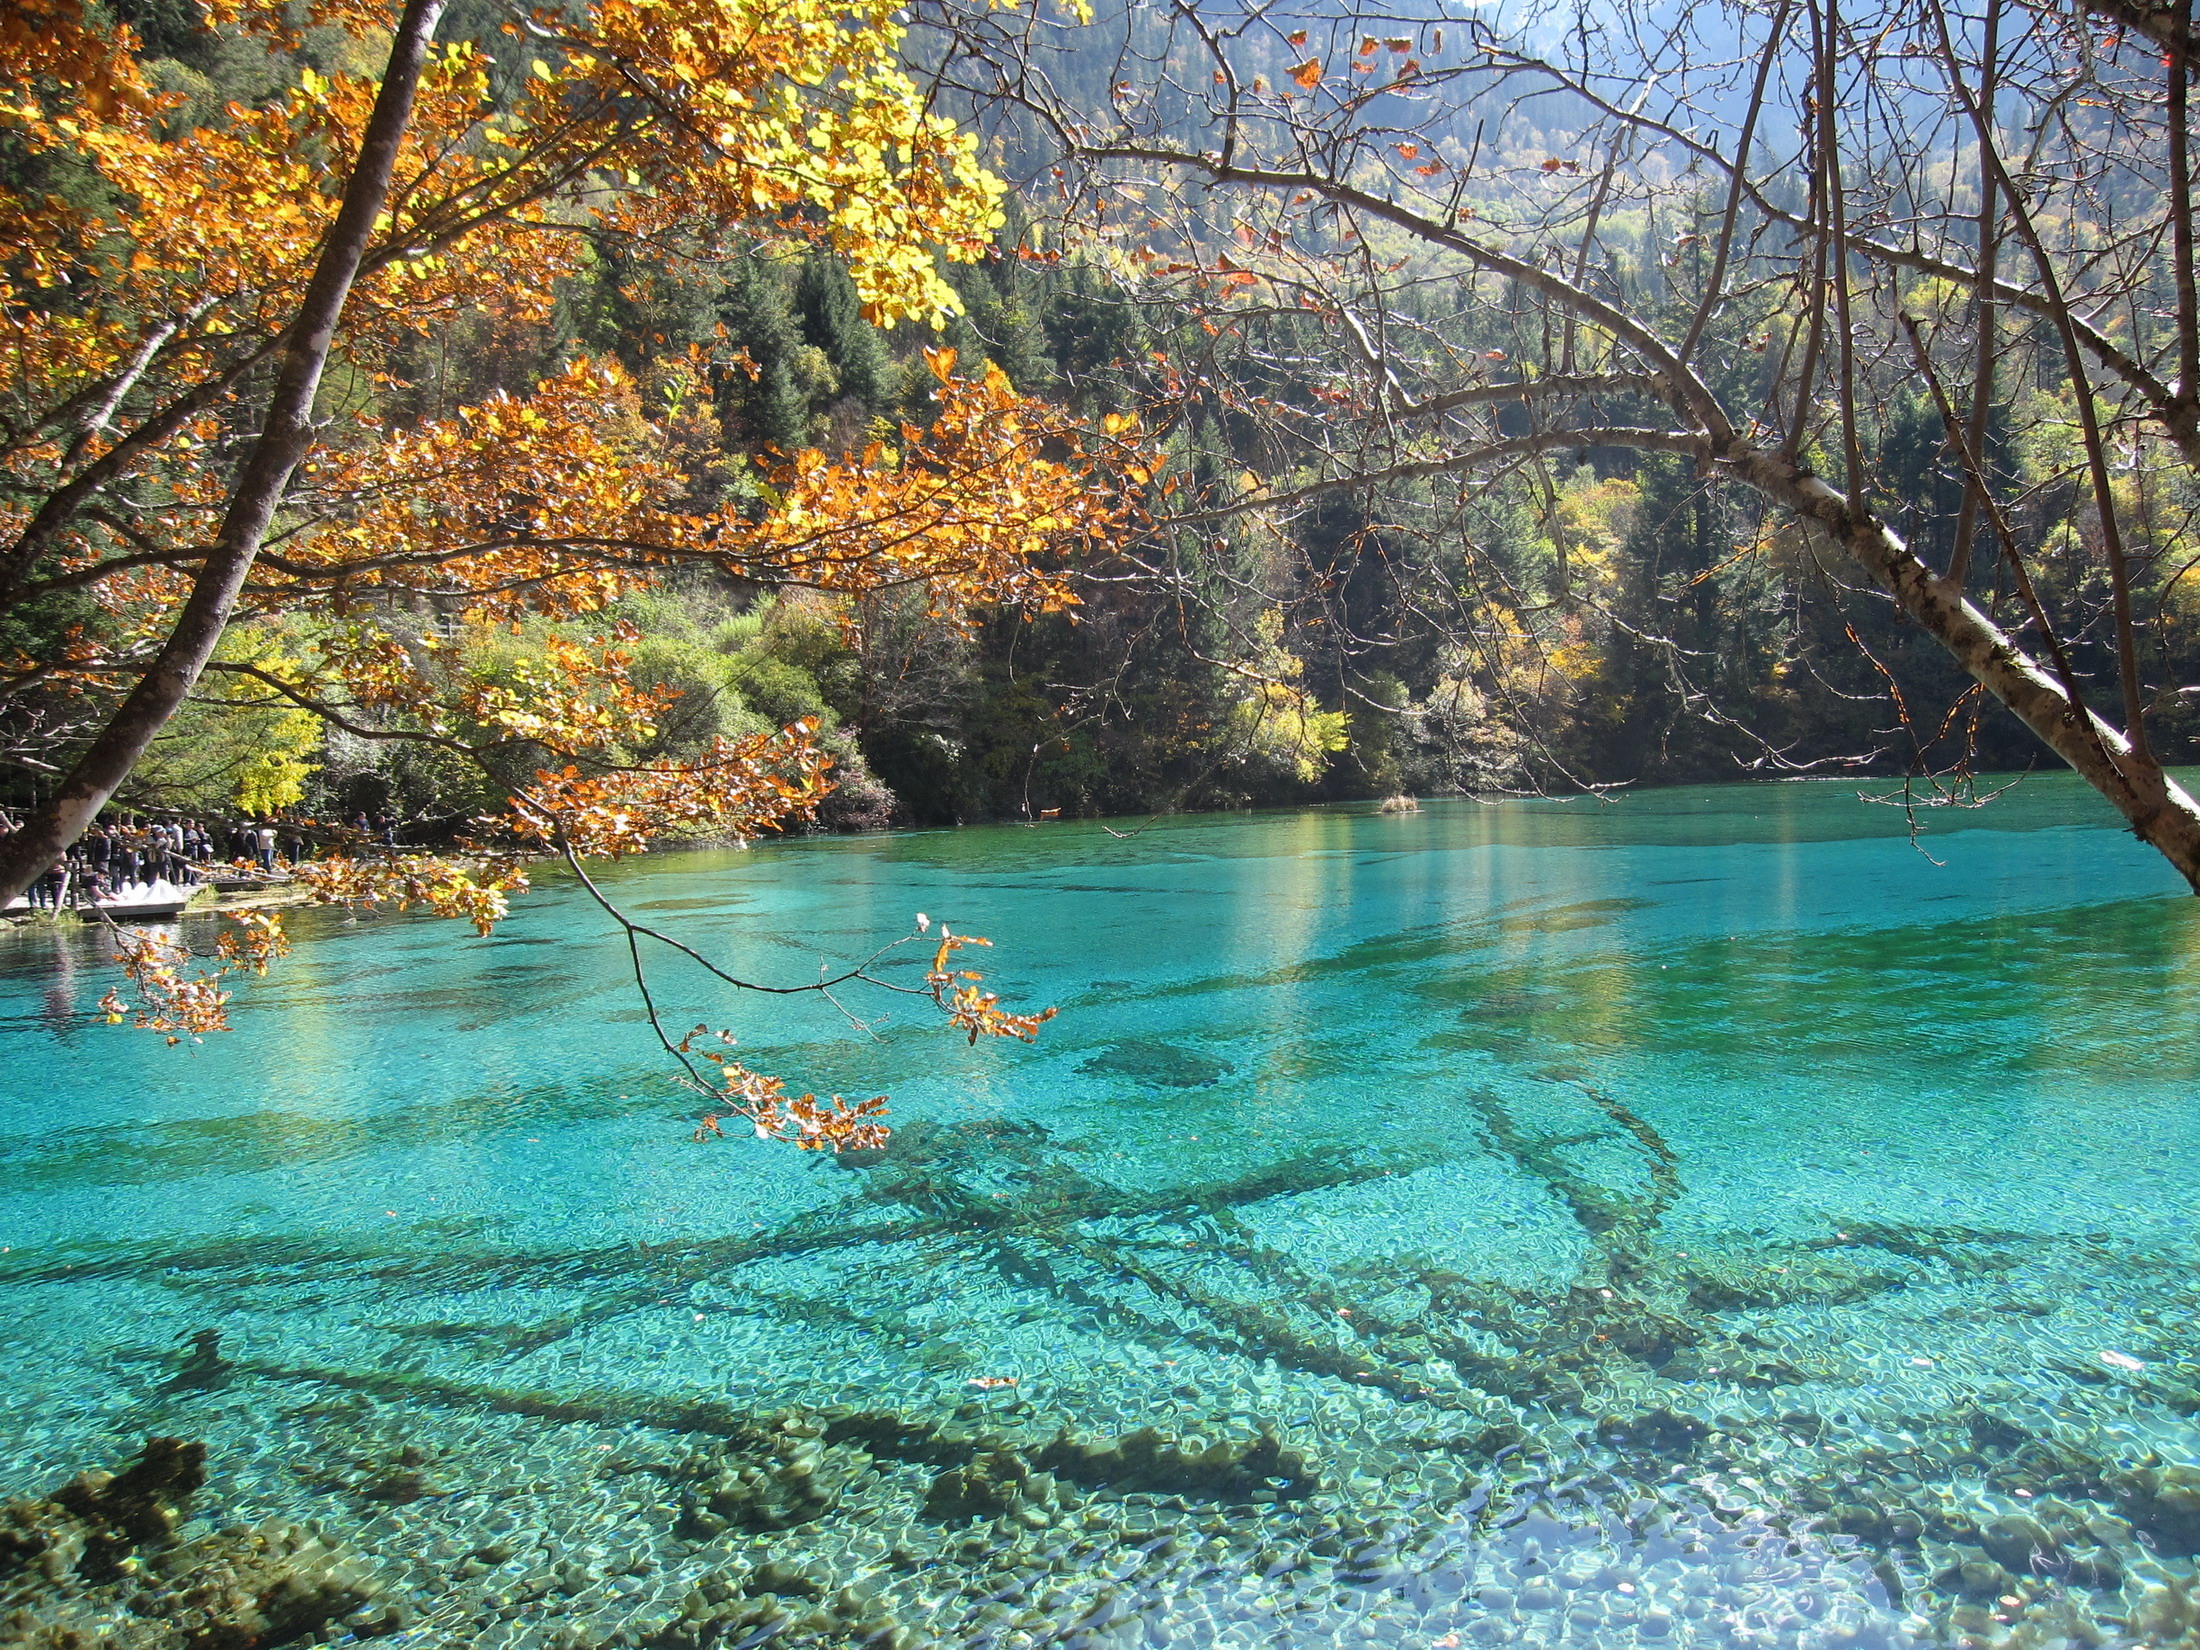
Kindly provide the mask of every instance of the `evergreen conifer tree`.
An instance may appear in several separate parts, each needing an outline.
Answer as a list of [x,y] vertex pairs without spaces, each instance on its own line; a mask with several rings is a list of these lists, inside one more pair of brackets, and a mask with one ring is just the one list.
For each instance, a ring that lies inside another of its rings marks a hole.
[[882,332],[864,318],[854,284],[840,260],[821,250],[804,260],[793,287],[793,307],[806,341],[826,354],[837,374],[841,393],[859,402],[873,416],[891,409],[898,393],[900,375]]
[[719,313],[731,346],[745,349],[757,370],[753,380],[743,373],[729,373],[720,386],[720,411],[730,437],[738,444],[792,452],[806,443],[810,412],[789,358],[802,339],[779,272],[761,259],[744,258],[719,301]]

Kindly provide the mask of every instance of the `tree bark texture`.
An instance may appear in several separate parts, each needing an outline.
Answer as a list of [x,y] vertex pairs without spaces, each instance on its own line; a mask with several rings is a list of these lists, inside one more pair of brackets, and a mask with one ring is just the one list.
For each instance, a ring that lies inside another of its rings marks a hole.
[[1961,666],[2123,814],[2136,836],[2155,847],[2200,894],[2200,805],[2154,762],[2136,753],[2126,735],[2071,699],[2064,687],[1947,579],[1938,575],[1885,525],[1855,509],[1847,498],[1785,455],[1738,443],[1712,456],[1715,463],[1811,524],[1827,544],[1861,567],[1896,603],[1903,614],[1938,641]]
[[445,0],[408,0],[392,43],[389,61],[340,205],[285,340],[275,385],[258,435],[235,484],[220,532],[161,651],[47,802],[0,843],[0,904],[22,892],[82,835],[192,689],[215,650],[297,465],[311,445],[313,405],[347,298],[385,206],[399,151]]

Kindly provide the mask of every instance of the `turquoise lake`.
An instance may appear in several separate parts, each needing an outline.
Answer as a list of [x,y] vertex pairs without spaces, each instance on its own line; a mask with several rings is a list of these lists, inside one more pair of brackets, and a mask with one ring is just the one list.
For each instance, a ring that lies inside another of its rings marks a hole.
[[1122,838],[1087,823],[906,833],[655,856],[606,876],[624,908],[748,976],[794,985],[910,931],[917,911],[994,941],[975,964],[1012,1007],[1059,1007],[1037,1043],[967,1046],[911,999],[857,989],[841,999],[733,997],[666,952],[649,961],[668,1025],[729,1027],[749,1065],[821,1092],[891,1095],[896,1136],[883,1153],[842,1161],[739,1138],[704,1143],[635,999],[624,942],[573,884],[547,876],[492,939],[419,917],[294,913],[295,954],[237,995],[232,1033],[172,1049],[91,1012],[113,973],[95,936],[24,929],[0,936],[0,1412],[12,1496],[127,1462],[150,1435],[204,1440],[210,1477],[185,1534],[288,1521],[372,1581],[293,1641],[485,1646],[1201,1646],[2200,1644],[2200,1286],[2200,904],[2074,780],[2034,777],[1988,808],[1903,815],[1831,782],[1730,786],[1585,799],[1169,818]]

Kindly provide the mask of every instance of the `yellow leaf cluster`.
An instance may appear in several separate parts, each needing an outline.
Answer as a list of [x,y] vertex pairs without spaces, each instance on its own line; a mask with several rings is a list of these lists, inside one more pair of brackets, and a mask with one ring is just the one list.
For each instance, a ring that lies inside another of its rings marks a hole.
[[[134,1002],[124,1000],[117,989],[108,991],[97,1006],[108,1023],[130,1022],[138,1027],[161,1033],[172,1046],[187,1037],[196,1043],[206,1034],[229,1029],[226,1011],[230,995],[221,982],[235,974],[264,975],[272,961],[288,953],[288,941],[278,915],[254,912],[237,916],[237,926],[219,935],[212,958],[202,959],[180,940],[142,929],[117,930],[118,947],[114,955],[137,994]],[[212,966],[194,970],[193,964],[210,959]]]
[[515,860],[494,860],[472,867],[436,855],[407,854],[366,862],[343,857],[302,863],[293,872],[319,903],[361,907],[389,906],[401,912],[418,907],[437,915],[465,920],[485,937],[507,913],[509,896],[530,886],[525,872]]
[[825,776],[831,760],[812,740],[813,728],[801,722],[775,733],[714,739],[709,750],[697,758],[587,771],[576,764],[538,771],[532,783],[514,791],[513,822],[522,836],[583,856],[615,856],[645,851],[654,839],[669,835],[716,835],[743,841],[810,819],[831,787]]
[[[875,444],[850,463],[809,450],[768,469],[774,506],[755,520],[724,517],[708,526],[723,566],[746,577],[860,595],[897,585],[922,584],[931,593],[934,612],[952,617],[971,602],[1018,603],[1047,612],[1075,601],[1059,557],[1110,542],[1129,521],[1125,495],[1088,456],[1079,430],[1055,409],[1016,394],[996,368],[977,383],[952,377],[953,351],[927,352],[940,385],[936,418],[928,429],[904,424],[897,454]],[[1125,474],[1137,459],[1133,430],[1111,436],[1111,468]]]
[[362,448],[318,450],[304,467],[294,496],[315,523],[268,560],[261,598],[278,607],[325,594],[342,600],[384,588],[463,599],[472,614],[508,620],[525,611],[569,615],[594,611],[676,562],[706,562],[745,580],[855,594],[922,583],[943,615],[977,603],[1020,603],[1050,611],[1072,603],[1064,559],[1119,536],[1130,517],[1115,475],[1141,465],[1135,425],[1108,432],[1090,454],[1083,431],[1058,409],[1016,393],[996,369],[977,382],[952,376],[952,351],[934,351],[936,417],[929,427],[904,424],[893,449],[878,442],[842,460],[811,449],[761,464],[769,505],[687,513],[675,505],[686,480],[667,457],[663,431],[642,421],[632,379],[617,363],[576,361],[524,398],[500,396]]

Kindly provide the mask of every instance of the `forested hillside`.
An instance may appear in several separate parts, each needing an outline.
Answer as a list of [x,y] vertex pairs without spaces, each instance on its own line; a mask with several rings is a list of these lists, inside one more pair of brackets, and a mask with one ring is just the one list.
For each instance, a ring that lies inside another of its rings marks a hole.
[[[951,301],[874,325],[844,248],[755,219],[704,245],[675,221],[645,234],[589,234],[527,299],[477,285],[379,352],[332,359],[315,417],[393,432],[461,424],[586,362],[617,368],[595,411],[600,438],[675,474],[680,508],[755,518],[777,507],[791,454],[851,461],[930,423],[942,384],[987,375],[1088,429],[1136,430],[1160,455],[1118,531],[1053,552],[1062,597],[945,602],[920,578],[833,589],[692,556],[606,593],[594,624],[659,710],[621,758],[677,762],[727,740],[813,722],[834,782],[815,819],[831,828],[1723,778],[1781,771],[1925,772],[2029,767],[2041,748],[1934,640],[1685,453],[1560,438],[1480,474],[1375,453],[1366,431],[1441,358],[1471,386],[1598,374],[1584,426],[1656,424],[1656,397],[1539,308],[1447,270],[1428,243],[1336,208],[1253,208],[1196,179],[1099,160],[1066,170],[1060,123],[1074,117],[1194,151],[1213,136],[1217,85],[1254,100],[1346,82],[1351,132],[1409,185],[1452,188],[1447,211],[1540,245],[1603,303],[1680,333],[1716,280],[1731,296],[1696,319],[1694,367],[1725,406],[1771,407],[1795,367],[1799,299],[1792,248],[1720,237],[1726,190],[1714,167],[1637,126],[1617,136],[1587,64],[1627,42],[1535,18],[1508,32],[1434,5],[1372,21],[1325,14],[1232,32],[1226,53],[1179,15],[1140,5],[999,40],[958,16],[921,16],[900,51],[1012,186],[974,261],[937,263]],[[229,627],[212,670],[115,793],[120,805],[202,812],[395,813],[424,841],[497,809],[533,754],[483,765],[429,739],[378,738],[407,708],[287,692],[362,614],[400,638],[434,637],[476,685],[533,680],[572,630],[573,603],[495,608],[428,576],[366,580],[317,613],[271,603]],[[2119,438],[2114,485],[2138,526],[2137,582],[2114,596],[2066,373],[2038,316],[2012,327],[1979,427],[2015,551],[2065,635],[2075,680],[2114,683],[2116,601],[2139,613],[2155,751],[2172,763],[2199,756],[2200,607],[2189,572],[2191,477],[2140,435]],[[112,706],[94,653],[128,647],[140,593],[51,574],[5,607],[4,804],[35,804]],[[287,43],[207,20],[190,0],[110,0],[168,132],[238,125],[323,75],[374,70],[361,38],[326,27]],[[1857,436],[1885,522],[1935,566],[1980,531],[1933,384],[1906,366],[1890,312]],[[1707,14],[1689,36],[1692,111],[1707,130],[1741,122],[1760,35]],[[524,93],[529,49],[487,0],[463,0],[438,38],[474,44],[492,105]],[[84,160],[13,136],[0,149],[9,187],[96,207],[109,184]],[[2064,214],[2057,235],[2113,239],[2112,217],[2153,211],[2145,179],[2101,175],[2089,197],[2102,222]],[[1960,284],[1908,272],[1889,301],[1934,323],[1972,307]],[[1963,140],[1939,131],[1911,168],[1962,193]],[[1046,74],[1045,97],[999,95],[1008,44]],[[1765,211],[1812,211],[1809,177],[1792,170],[1766,182]],[[1549,431],[1542,411],[1491,398],[1493,435]],[[1399,339],[1387,389],[1368,371],[1366,314]],[[2111,114],[2077,109],[2057,141],[2111,144]],[[602,176],[561,184],[559,214],[630,185]],[[1808,92],[1784,60],[1759,95]],[[1823,470],[1841,472],[1840,442],[1821,430]],[[1366,152],[1335,176],[1373,178]]]

